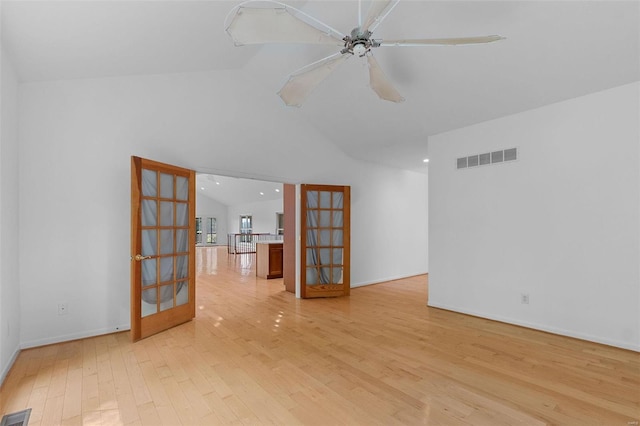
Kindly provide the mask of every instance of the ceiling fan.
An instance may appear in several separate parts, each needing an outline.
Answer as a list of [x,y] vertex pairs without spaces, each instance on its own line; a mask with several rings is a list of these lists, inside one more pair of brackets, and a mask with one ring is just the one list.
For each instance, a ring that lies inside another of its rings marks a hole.
[[423,39],[408,39],[386,40],[372,38],[373,32],[397,5],[400,0],[373,0],[366,16],[363,21],[361,0],[358,1],[358,25],[349,34],[345,35],[326,24],[299,10],[286,4],[274,1],[262,1],[250,0],[242,3],[232,9],[225,20],[225,29],[236,46],[252,44],[281,43],[301,43],[339,46],[342,50],[308,65],[292,73],[288,80],[278,93],[285,103],[290,106],[299,106],[324,79],[343,62],[352,56],[367,57],[369,72],[370,86],[381,99],[394,102],[401,102],[405,100],[387,78],[372,53],[372,49],[380,47],[397,46],[458,45],[487,43],[505,39],[497,35],[474,37]]

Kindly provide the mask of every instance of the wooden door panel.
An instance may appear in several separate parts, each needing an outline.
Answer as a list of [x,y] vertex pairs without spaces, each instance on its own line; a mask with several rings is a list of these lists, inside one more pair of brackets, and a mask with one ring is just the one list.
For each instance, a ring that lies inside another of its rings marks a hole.
[[281,244],[277,245],[273,245],[273,247],[270,247],[269,253],[270,275],[274,277],[282,277],[283,273],[283,248]]
[[131,204],[131,339],[136,341],[190,320],[195,316],[195,171],[136,157],[132,157]]

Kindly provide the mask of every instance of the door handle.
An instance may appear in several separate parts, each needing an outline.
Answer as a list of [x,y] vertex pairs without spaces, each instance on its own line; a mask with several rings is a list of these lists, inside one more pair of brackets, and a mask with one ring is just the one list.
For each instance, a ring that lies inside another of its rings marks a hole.
[[143,256],[139,254],[136,254],[134,258],[137,261],[141,261],[147,259],[149,259],[153,256]]

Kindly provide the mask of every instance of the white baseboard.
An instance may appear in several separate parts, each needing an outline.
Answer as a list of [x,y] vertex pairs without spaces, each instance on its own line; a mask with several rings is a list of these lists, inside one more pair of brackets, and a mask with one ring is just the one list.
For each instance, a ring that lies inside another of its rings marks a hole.
[[637,352],[640,352],[640,345],[627,342],[623,342],[579,332],[549,326],[540,324],[527,322],[514,319],[472,310],[464,309],[444,304],[436,303],[429,301],[427,305],[431,307],[437,308],[459,313],[515,325],[563,336],[592,342],[620,348]]
[[130,324],[123,325],[94,330],[86,331],[42,339],[23,342],[21,344],[21,349],[26,349],[69,341],[99,336],[101,335],[115,333],[130,330]]
[[3,366],[0,377],[0,385],[1,387],[4,382],[4,381],[16,360],[21,350],[18,346],[11,357],[8,362],[7,365]]
[[429,273],[425,271],[426,272],[421,272],[412,274],[399,276],[389,277],[383,279],[372,281],[363,282],[357,283],[351,283],[350,288],[354,288],[358,287],[371,285],[383,283],[385,282],[399,280],[427,274]]

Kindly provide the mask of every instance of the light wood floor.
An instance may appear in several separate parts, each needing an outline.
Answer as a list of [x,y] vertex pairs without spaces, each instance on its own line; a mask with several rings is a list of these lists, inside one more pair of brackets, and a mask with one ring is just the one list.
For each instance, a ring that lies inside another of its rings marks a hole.
[[634,425],[640,418],[640,354],[426,307],[426,276],[353,289],[349,298],[298,301],[283,289],[282,280],[255,279],[254,255],[227,256],[225,249],[198,248],[197,318],[193,321],[132,345],[126,332],[22,351],[0,393],[0,411],[4,414],[32,407],[31,424],[76,424],[211,425],[222,424],[391,425],[395,424],[466,425],[590,425]]

